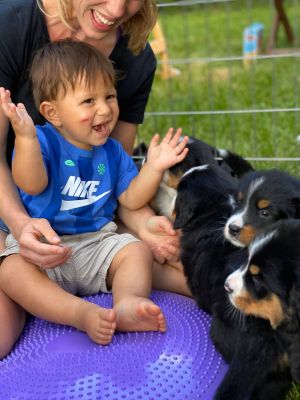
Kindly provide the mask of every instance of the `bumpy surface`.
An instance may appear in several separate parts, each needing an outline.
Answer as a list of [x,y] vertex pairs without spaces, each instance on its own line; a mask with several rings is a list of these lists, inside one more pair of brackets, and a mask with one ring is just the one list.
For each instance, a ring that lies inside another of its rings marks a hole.
[[[164,334],[153,332],[131,333],[116,333],[110,346],[99,346],[90,341],[86,335],[72,328],[49,323],[33,317],[27,324],[24,333],[11,354],[0,363],[0,400],[124,400],[210,400],[226,371],[226,365],[214,348],[209,338],[210,317],[198,309],[193,300],[179,295],[155,291],[152,295],[152,299],[161,306],[168,322],[168,331]],[[88,300],[106,307],[111,307],[112,302],[111,295],[103,294],[87,298]]]

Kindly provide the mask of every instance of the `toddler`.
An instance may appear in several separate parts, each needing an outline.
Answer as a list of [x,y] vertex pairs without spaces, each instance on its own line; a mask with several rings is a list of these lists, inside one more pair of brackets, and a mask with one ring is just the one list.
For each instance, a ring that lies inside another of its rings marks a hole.
[[[117,122],[119,112],[116,94],[114,69],[110,61],[93,47],[83,42],[65,40],[50,43],[36,53],[30,71],[34,99],[40,112],[48,122],[43,126],[35,126],[23,104],[13,104],[8,90],[0,89],[1,106],[4,113],[10,120],[16,135],[14,156],[12,162],[12,172],[23,203],[30,216],[34,218],[46,218],[62,240],[62,244],[72,248],[73,252],[70,261],[58,267],[45,269],[28,262],[20,256],[17,241],[9,234],[6,243],[6,250],[0,255],[11,257],[12,262],[0,268],[0,288],[12,299],[33,315],[58,323],[73,326],[86,333],[94,342],[105,345],[110,342],[115,331],[139,331],[156,330],[162,332],[166,331],[166,321],[161,309],[149,299],[152,285],[152,254],[146,245],[128,233],[116,234],[117,226],[113,221],[118,202],[128,209],[137,210],[146,205],[155,194],[165,170],[185,158],[187,137],[180,141],[181,130],[169,130],[161,142],[157,134],[152,138],[146,161],[139,174],[133,162],[119,143],[109,137]],[[80,297],[111,290],[113,295],[113,309],[106,309],[85,300]]]

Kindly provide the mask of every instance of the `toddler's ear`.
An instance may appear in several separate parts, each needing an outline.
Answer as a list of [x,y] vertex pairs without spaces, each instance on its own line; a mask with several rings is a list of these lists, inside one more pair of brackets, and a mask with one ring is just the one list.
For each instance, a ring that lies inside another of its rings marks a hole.
[[57,112],[55,105],[51,102],[47,101],[43,101],[40,105],[39,109],[40,113],[44,116],[46,120],[56,127],[59,127],[61,124],[60,118]]

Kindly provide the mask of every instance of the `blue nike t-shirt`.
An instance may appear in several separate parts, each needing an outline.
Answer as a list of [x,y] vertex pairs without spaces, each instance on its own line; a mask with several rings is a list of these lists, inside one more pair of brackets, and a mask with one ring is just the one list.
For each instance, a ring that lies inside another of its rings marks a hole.
[[52,125],[47,123],[43,126],[37,126],[37,134],[48,176],[48,187],[38,195],[29,195],[20,189],[20,194],[24,205],[30,216],[36,218],[46,218],[57,233],[61,235],[91,232],[97,231],[114,219],[114,214],[117,207],[117,199],[128,187],[131,181],[138,173],[137,169],[132,159],[123,149],[120,143],[110,138],[103,146],[97,146],[90,150],[81,149],[68,142],[56,130]]

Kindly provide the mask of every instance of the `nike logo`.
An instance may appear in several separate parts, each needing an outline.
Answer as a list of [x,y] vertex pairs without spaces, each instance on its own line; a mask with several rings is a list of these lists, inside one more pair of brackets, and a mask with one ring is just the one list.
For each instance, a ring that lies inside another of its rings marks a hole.
[[86,199],[76,200],[69,200],[71,201],[62,200],[60,211],[64,211],[82,207],[89,205],[94,203],[103,197],[111,192],[111,190],[109,190],[97,196],[92,196]]

